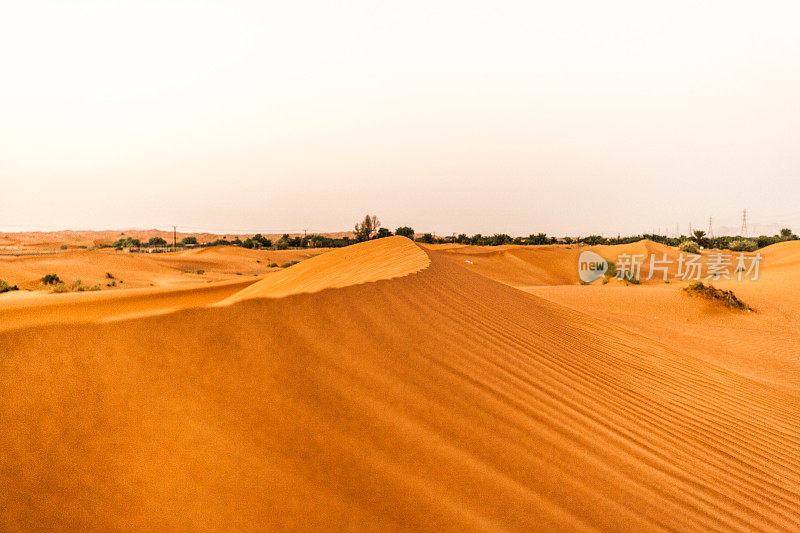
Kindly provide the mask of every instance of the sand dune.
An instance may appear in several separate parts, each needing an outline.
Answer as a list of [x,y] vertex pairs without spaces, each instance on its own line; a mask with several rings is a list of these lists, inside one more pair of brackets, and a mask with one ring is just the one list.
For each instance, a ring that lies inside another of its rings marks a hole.
[[[516,287],[576,284],[580,283],[577,268],[579,256],[583,251],[590,250],[611,261],[615,261],[622,254],[656,255],[660,260],[665,253],[668,259],[674,260],[680,254],[676,249],[651,241],[643,240],[633,244],[593,246],[589,247],[557,245],[549,246],[523,246],[513,245],[486,247],[482,246],[431,246],[433,251],[459,263],[463,267],[496,280]],[[642,270],[645,279],[650,267],[645,266]]]
[[[277,269],[269,264],[283,265],[292,261],[301,261],[327,251],[327,249],[293,250],[251,250],[229,246],[213,247],[158,254],[118,252],[113,250],[76,250],[47,255],[11,257],[7,256],[0,257],[0,278],[23,289],[36,290],[40,288],[40,278],[46,274],[55,273],[68,284],[79,278],[86,285],[99,284],[103,290],[152,287],[169,288],[185,287],[207,282],[235,280],[242,276],[262,275]],[[113,280],[106,277],[109,272],[117,282],[113,288],[106,286]]]
[[422,249],[405,237],[390,237],[375,241],[361,243],[329,252],[321,256],[304,262],[284,271],[274,274],[228,298],[223,303],[228,304],[250,298],[281,297],[299,293],[316,292],[328,288],[336,288],[403,276],[426,268],[429,264],[429,259]]
[[[797,530],[800,525],[800,396],[770,382],[744,375],[591,313],[583,313],[478,275],[442,253],[422,251],[409,241],[399,238],[374,241],[310,260],[246,288],[227,304],[107,323],[38,326],[0,332],[0,526],[4,529],[148,529],[465,530]],[[333,284],[323,281],[346,268]],[[611,288],[572,286],[575,290]]]

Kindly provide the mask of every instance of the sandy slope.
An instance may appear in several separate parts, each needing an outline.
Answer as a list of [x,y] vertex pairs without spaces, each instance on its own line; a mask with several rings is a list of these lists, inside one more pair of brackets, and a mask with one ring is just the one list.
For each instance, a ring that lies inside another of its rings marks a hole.
[[[577,267],[580,254],[586,250],[594,251],[608,260],[615,261],[622,254],[643,254],[648,257],[653,253],[660,259],[666,254],[668,259],[674,260],[680,254],[676,249],[647,240],[624,245],[582,246],[567,246],[563,245],[543,246],[524,246],[512,245],[487,247],[481,246],[436,245],[429,248],[475,272],[513,286],[563,285],[580,283]],[[643,270],[642,282],[647,283],[646,278],[650,268],[646,266]]]
[[169,288],[193,286],[199,283],[240,279],[241,276],[262,275],[277,269],[269,264],[283,265],[292,261],[301,261],[327,251],[327,249],[289,250],[251,250],[230,246],[215,247],[154,254],[119,252],[112,250],[79,250],[59,252],[52,255],[11,257],[0,255],[0,278],[23,289],[36,290],[40,288],[40,278],[46,274],[55,273],[68,284],[79,278],[86,285],[100,284],[103,290],[112,290],[106,285],[113,280],[106,277],[107,272],[112,274],[117,282],[113,289],[153,287]]
[[334,250],[278,273],[274,274],[228,298],[223,303],[228,304],[251,298],[282,297],[293,294],[318,291],[328,288],[338,288],[402,276],[427,268],[429,260],[424,251],[411,241],[403,237],[389,237],[370,242],[366,242]]
[[[351,268],[350,285],[280,298],[251,298],[254,284],[234,304],[107,323],[15,329],[0,334],[0,528],[327,529],[443,529],[693,530],[796,530],[800,525],[800,398],[774,384],[740,374],[617,325],[525,293],[472,272],[435,252],[425,269],[411,242],[388,239],[369,243],[341,264]],[[316,266],[300,273],[300,263],[288,287],[320,289]],[[395,258],[388,265],[369,257],[376,245]],[[401,260],[408,266],[386,274]],[[264,295],[277,295],[263,281]]]

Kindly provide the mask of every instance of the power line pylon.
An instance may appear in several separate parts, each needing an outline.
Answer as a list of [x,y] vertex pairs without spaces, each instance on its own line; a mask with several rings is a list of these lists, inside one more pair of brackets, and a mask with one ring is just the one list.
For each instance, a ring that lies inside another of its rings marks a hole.
[[708,236],[711,237],[713,237],[713,226],[712,222],[713,222],[711,215],[709,218],[708,232]]
[[747,225],[747,212],[746,207],[743,211],[742,218],[741,236],[747,236],[748,232]]

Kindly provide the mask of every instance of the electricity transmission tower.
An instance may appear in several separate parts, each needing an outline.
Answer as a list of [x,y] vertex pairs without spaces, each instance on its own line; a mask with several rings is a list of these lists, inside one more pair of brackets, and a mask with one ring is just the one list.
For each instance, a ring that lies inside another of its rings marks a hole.
[[747,210],[745,209],[744,208],[742,216],[742,220],[741,235],[743,236],[747,236],[748,232],[747,225]]
[[712,218],[710,215],[709,219],[708,228],[708,235],[709,237],[713,237],[713,229]]

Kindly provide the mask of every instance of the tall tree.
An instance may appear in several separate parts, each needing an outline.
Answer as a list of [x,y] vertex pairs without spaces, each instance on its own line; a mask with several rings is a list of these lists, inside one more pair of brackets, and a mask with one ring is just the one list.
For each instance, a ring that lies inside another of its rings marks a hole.
[[376,234],[380,226],[380,222],[376,216],[367,214],[362,222],[356,224],[354,229],[356,238],[359,242],[362,241],[368,240]]

